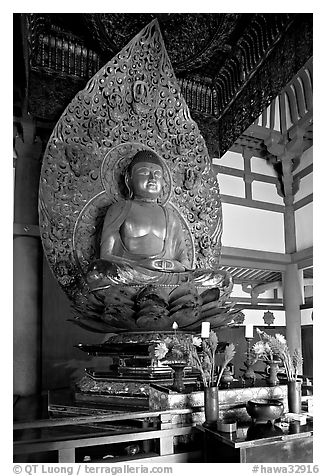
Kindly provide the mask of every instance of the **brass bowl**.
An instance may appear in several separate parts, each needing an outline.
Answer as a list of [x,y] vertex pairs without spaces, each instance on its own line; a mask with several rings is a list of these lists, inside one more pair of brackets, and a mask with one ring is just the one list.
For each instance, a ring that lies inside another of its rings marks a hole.
[[248,401],[246,405],[246,409],[248,413],[251,417],[254,422],[265,423],[269,422],[274,423],[276,419],[280,418],[284,411],[284,406],[282,401],[275,399],[254,399]]
[[246,439],[247,441],[252,440],[272,437],[276,436],[280,436],[284,434],[281,428],[280,428],[276,425],[275,425],[268,423],[255,423],[250,425],[247,431]]

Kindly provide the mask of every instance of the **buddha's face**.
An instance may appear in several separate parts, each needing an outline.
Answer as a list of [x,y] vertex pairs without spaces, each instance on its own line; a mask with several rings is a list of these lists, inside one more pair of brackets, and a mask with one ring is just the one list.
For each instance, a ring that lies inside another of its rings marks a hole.
[[132,191],[135,198],[145,198],[156,199],[161,192],[163,183],[163,171],[161,166],[157,164],[149,162],[139,162],[133,166],[129,180],[129,186]]

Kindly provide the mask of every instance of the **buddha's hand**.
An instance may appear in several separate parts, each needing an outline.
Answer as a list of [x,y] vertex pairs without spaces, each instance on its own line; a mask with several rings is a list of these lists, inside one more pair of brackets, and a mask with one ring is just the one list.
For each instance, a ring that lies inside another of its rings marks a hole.
[[149,269],[150,269],[167,272],[182,272],[186,270],[186,268],[179,262],[175,260],[166,259],[162,259],[156,258],[158,259],[148,259],[142,260],[139,264]]

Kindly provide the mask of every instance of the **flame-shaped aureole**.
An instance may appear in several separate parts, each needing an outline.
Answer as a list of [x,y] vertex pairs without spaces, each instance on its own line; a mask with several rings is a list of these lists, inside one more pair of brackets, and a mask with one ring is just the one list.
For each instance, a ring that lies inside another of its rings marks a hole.
[[98,240],[107,206],[127,194],[122,177],[127,165],[137,150],[151,148],[163,159],[165,174],[162,202],[169,202],[182,219],[190,261],[199,269],[217,269],[219,261],[222,227],[221,205],[217,180],[211,168],[211,163],[205,143],[196,124],[191,118],[167,54],[157,20],[153,20],[118,54],[103,67],[72,100],[60,118],[50,138],[45,154],[41,173],[40,192],[40,223],[42,240],[46,256],[57,279],[69,296],[78,301],[84,282],[84,274],[88,264],[97,256]]

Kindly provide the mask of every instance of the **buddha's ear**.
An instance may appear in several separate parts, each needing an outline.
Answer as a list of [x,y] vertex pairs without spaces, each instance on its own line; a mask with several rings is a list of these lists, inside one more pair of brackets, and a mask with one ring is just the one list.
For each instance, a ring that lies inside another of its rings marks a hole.
[[129,173],[127,172],[125,175],[125,183],[128,190],[128,194],[129,198],[132,198],[133,194],[133,193],[130,182],[131,180]]

